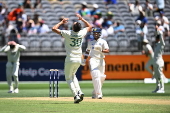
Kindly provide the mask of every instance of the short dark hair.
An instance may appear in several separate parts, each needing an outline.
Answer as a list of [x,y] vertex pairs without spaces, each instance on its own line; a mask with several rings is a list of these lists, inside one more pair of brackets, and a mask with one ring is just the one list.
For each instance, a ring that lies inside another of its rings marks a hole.
[[73,31],[75,32],[79,32],[81,29],[81,24],[79,22],[75,22],[77,23],[73,25]]

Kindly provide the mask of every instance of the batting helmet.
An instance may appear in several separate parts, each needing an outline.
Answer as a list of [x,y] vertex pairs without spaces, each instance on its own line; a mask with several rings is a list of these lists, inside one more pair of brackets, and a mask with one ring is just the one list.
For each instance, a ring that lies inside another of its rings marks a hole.
[[94,32],[102,33],[101,32],[102,29],[100,28],[95,28],[91,31]]

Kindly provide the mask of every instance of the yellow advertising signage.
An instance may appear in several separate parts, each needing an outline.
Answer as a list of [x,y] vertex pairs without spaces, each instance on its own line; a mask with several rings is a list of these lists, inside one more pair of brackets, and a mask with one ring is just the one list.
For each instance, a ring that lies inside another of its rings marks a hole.
[[[147,63],[148,59],[149,58],[143,55],[106,55],[105,62],[106,60],[106,72],[105,70],[106,78],[107,80],[122,79],[138,79],[151,78],[152,76],[149,72],[145,70],[145,64]],[[164,69],[164,73],[167,78],[170,78],[170,55],[163,55],[163,57],[165,64]],[[83,67],[82,74],[82,80],[87,80],[91,79],[91,77],[89,67],[87,62],[87,65]]]

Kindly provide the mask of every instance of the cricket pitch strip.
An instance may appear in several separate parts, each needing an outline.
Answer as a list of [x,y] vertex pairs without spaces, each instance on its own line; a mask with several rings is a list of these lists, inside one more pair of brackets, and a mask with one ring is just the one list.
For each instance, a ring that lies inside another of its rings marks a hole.
[[[84,97],[83,102],[100,102],[115,103],[130,103],[134,104],[132,103],[137,104],[148,104],[163,105],[170,105],[170,100],[160,99],[150,99],[134,98],[129,98],[113,97],[103,97],[103,99],[93,99],[90,97]],[[40,100],[55,101],[73,101],[73,97],[60,97],[56,98],[44,97],[16,97],[18,98],[14,97],[16,98],[0,98],[0,100],[3,99],[18,100]]]

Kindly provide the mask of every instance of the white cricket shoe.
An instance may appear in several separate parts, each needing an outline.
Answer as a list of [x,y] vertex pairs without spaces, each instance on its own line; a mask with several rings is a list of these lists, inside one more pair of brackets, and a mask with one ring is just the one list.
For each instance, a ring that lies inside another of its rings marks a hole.
[[165,91],[160,89],[161,90],[156,91],[156,93],[165,93]]
[[81,101],[79,96],[77,94],[74,98],[74,103],[79,103]]
[[19,93],[19,89],[17,87],[15,90],[14,88],[14,93]]
[[99,95],[98,94],[97,99],[102,99],[102,97],[103,96]]

